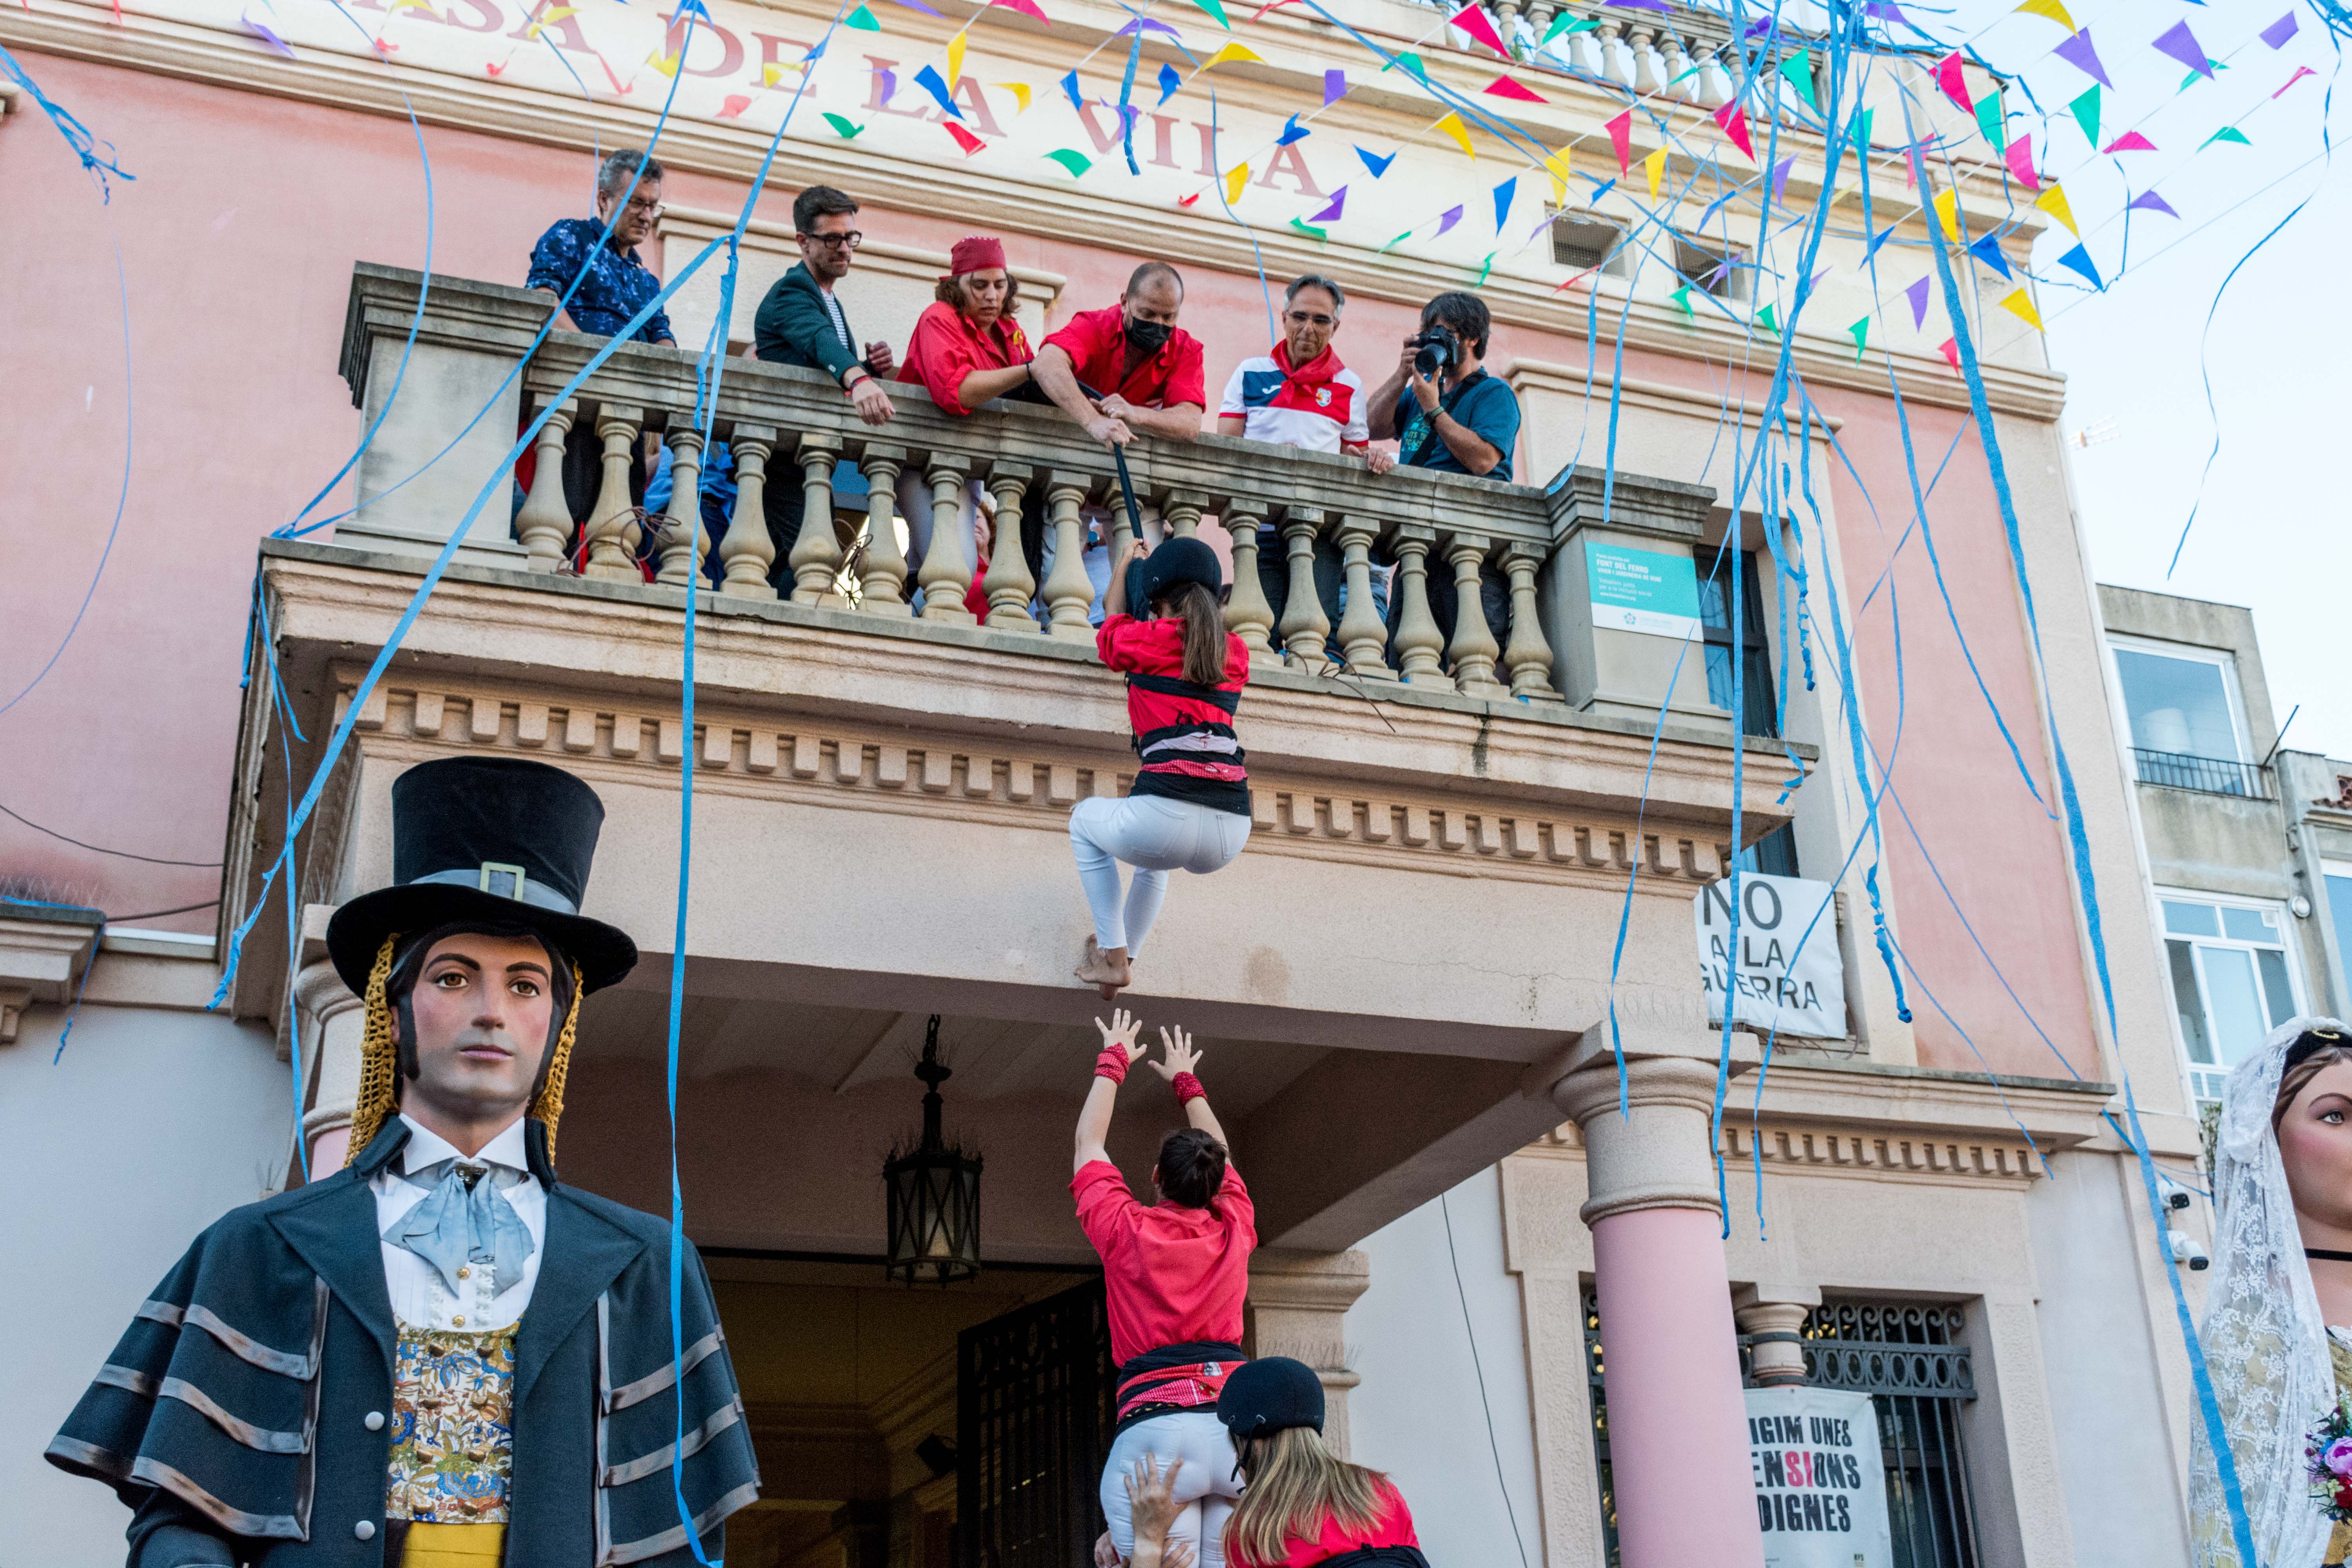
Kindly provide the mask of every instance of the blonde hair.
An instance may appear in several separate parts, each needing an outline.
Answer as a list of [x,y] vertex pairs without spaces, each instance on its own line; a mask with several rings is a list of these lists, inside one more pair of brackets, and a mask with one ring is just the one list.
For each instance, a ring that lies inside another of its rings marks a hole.
[[1231,1563],[1280,1563],[1289,1553],[1292,1540],[1316,1541],[1327,1521],[1335,1520],[1345,1531],[1370,1531],[1381,1522],[1385,1476],[1336,1457],[1313,1426],[1286,1427],[1263,1438],[1243,1438],[1239,1456],[1248,1484],[1228,1520],[1223,1537],[1226,1560]]

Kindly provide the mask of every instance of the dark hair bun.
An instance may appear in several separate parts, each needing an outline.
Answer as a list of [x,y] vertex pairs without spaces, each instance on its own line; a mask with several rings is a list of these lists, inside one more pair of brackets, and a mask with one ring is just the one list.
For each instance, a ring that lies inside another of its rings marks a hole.
[[1183,1207],[1206,1208],[1221,1190],[1227,1166],[1227,1152],[1223,1145],[1207,1132],[1189,1127],[1169,1134],[1161,1147],[1156,1168],[1162,1194],[1168,1200]]

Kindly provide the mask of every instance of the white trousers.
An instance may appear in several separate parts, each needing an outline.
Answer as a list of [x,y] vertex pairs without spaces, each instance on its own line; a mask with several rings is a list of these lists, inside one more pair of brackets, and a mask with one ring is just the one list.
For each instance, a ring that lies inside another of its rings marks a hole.
[[[1162,796],[1130,796],[1119,798],[1091,797],[1076,805],[1069,826],[1079,877],[1091,910],[1097,946],[1106,951],[1125,947],[1131,958],[1138,954],[1165,898],[1168,872],[1179,868],[1202,875],[1223,868],[1241,853],[1252,827],[1249,816]],[[1118,863],[1136,867],[1130,884],[1122,890]]]
[[1182,1461],[1174,1481],[1173,1497],[1182,1507],[1168,1534],[1169,1542],[1183,1541],[1194,1548],[1199,1568],[1223,1568],[1223,1534],[1241,1486],[1234,1477],[1235,1453],[1227,1429],[1212,1409],[1168,1414],[1136,1422],[1114,1439],[1098,1491],[1111,1537],[1123,1561],[1133,1556],[1134,1535],[1125,1479],[1147,1452],[1163,1473],[1172,1458]]

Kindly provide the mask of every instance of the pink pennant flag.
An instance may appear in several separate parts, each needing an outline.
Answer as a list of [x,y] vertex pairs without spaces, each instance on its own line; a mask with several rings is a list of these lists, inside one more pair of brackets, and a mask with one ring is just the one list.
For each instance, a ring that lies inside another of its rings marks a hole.
[[1747,119],[1736,100],[1717,109],[1712,117],[1737,147],[1753,163],[1755,156]]
[[1962,75],[1960,53],[1956,49],[1937,63],[1933,73],[1938,86],[1951,100],[1965,110],[1973,111],[1973,103]]
[[2193,35],[2187,23],[2183,20],[2153,40],[2153,47],[2198,73],[2210,79],[2215,74],[2205,50]]
[[2180,216],[2162,196],[2153,189],[2135,197],[2127,205],[2131,208],[2161,212],[2177,219]]
[[992,4],[1006,5],[1049,26],[1050,21],[1035,0],[991,0]]
[[2018,181],[2028,189],[2036,191],[2040,190],[2040,182],[2032,166],[2032,147],[2030,135],[2020,137],[2006,149],[2005,158],[2008,167]]
[[715,118],[730,118],[739,117],[750,107],[751,100],[747,95],[728,95]]
[[1509,51],[1495,30],[1485,11],[1476,4],[1465,5],[1449,19],[1448,25],[1467,34],[1477,41],[1487,46],[1507,59],[1511,58]]
[[1537,93],[1507,76],[1498,76],[1493,83],[1484,90],[1490,95],[1519,101],[1540,103],[1548,101]]
[[1903,292],[1911,306],[1915,319],[1915,331],[1923,326],[1927,309],[1930,278],[1923,276]]
[[1961,368],[1957,346],[1956,338],[1948,338],[1940,347],[1940,351],[1956,373],[1960,372]]
[[2097,56],[2087,28],[2084,28],[2054,47],[2053,52],[2112,90],[2113,85]]
[[968,157],[985,148],[986,143],[960,124],[950,121],[943,126]]
[[1611,138],[1621,169],[1621,178],[1630,173],[1630,138],[1632,112],[1628,110],[1607,122],[1605,127]]
[[1440,226],[1436,232],[1436,236],[1443,236],[1463,217],[1464,208],[1458,205],[1450,209],[1442,216]]
[[2101,150],[2104,154],[2111,154],[2122,152],[2141,151],[2158,151],[2156,145],[2138,132],[2134,131],[2124,133]]
[[2282,95],[2302,79],[2315,74],[2312,68],[2304,65],[2279,89],[2271,95],[2274,100]]

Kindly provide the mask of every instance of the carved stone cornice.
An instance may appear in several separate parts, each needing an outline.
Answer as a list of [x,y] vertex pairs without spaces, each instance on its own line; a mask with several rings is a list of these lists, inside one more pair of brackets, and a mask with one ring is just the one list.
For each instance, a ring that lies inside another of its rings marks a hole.
[[89,966],[103,917],[97,910],[58,911],[54,917],[31,918],[15,914],[0,914],[0,1046],[17,1041],[24,1010],[35,1002],[61,1005],[70,1000],[76,981]]

